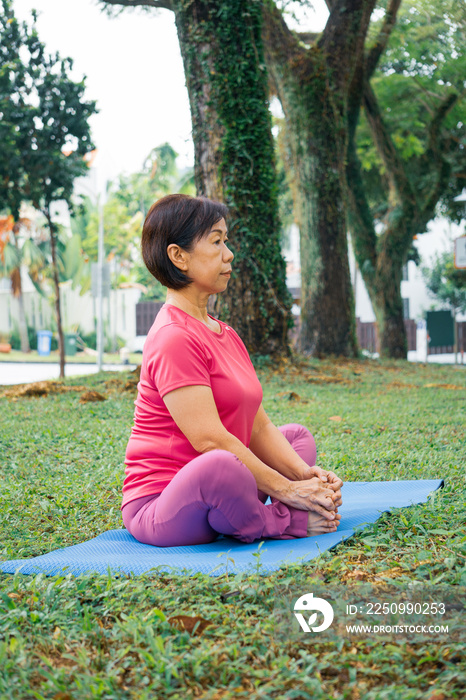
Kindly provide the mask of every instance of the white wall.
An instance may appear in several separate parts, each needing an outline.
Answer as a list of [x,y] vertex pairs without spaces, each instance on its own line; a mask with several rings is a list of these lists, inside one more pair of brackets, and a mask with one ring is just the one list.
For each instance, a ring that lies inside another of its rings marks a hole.
[[[124,339],[127,344],[132,345],[136,336],[136,319],[135,306],[141,294],[140,289],[128,288],[124,289],[111,290],[110,299],[105,298],[103,303],[104,321],[106,333],[112,337],[116,335]],[[71,283],[60,284],[62,323],[64,332],[74,332],[78,326],[83,333],[91,333],[94,329],[95,306],[93,298],[89,292],[81,296],[78,291],[71,288]],[[22,273],[24,307],[28,325],[38,330],[51,329],[54,316],[53,299],[45,299],[39,295],[31,283],[27,274]],[[0,334],[6,335],[17,325],[18,313],[18,302],[11,294],[9,280],[5,279],[0,281]]]

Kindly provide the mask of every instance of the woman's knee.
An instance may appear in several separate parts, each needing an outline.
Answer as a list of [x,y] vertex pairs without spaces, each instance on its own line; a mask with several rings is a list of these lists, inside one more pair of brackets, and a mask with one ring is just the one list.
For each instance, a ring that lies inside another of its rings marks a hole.
[[314,437],[306,427],[300,424],[295,423],[291,423],[279,427],[279,429],[286,438],[293,448],[309,466],[313,466],[316,461],[316,445]]

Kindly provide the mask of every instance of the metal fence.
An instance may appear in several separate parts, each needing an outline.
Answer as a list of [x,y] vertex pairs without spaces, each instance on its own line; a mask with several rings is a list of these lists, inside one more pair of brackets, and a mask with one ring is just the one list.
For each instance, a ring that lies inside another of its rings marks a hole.
[[[365,349],[373,353],[380,352],[380,347],[376,323],[374,322],[361,322],[358,317],[356,320],[356,326],[358,342],[361,349]],[[416,351],[417,347],[417,342],[416,338],[417,332],[417,323],[412,319],[405,319],[404,321],[405,329],[407,337],[408,351]]]
[[145,301],[136,303],[136,336],[145,336],[149,331],[154,321],[164,302]]

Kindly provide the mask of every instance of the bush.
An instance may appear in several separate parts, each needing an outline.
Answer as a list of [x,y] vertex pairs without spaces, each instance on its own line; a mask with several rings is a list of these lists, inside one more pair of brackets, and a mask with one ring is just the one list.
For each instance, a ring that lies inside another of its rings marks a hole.
[[[15,327],[10,333],[9,338],[9,342],[13,350],[21,350],[21,343],[19,331],[18,327]],[[29,345],[31,350],[37,350],[37,332],[33,327],[28,326],[28,333]]]

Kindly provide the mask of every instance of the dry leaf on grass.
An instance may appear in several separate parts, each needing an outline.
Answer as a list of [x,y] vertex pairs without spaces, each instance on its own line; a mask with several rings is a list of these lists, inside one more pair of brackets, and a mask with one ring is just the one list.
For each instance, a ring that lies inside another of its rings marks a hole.
[[87,391],[81,395],[80,399],[80,403],[92,402],[105,401],[106,397],[98,392],[96,391]]
[[461,390],[466,391],[465,387],[450,384],[440,383],[428,383],[430,384],[425,384],[423,388],[441,388],[451,390]]
[[405,389],[420,388],[416,385],[399,381],[390,382],[387,386],[388,389]]
[[337,415],[335,416],[333,416],[329,417],[329,420],[337,422],[341,422],[342,421],[342,417]]
[[10,389],[5,390],[2,394],[6,397],[11,398],[35,397],[46,396],[53,393],[63,393],[73,391],[82,391],[86,389],[86,387],[81,385],[73,386],[67,386],[58,382],[50,381],[43,381],[26,384],[16,385]]
[[337,384],[348,383],[348,380],[344,378],[340,375],[333,376],[327,375],[318,375],[314,376],[306,376],[306,380],[310,383],[321,384]]
[[287,400],[295,402],[308,403],[308,399],[303,399],[300,395],[293,391],[290,392],[288,391],[284,392],[279,392],[278,397],[287,399]]
[[186,631],[197,636],[201,635],[204,630],[207,626],[213,624],[209,621],[197,616],[176,615],[168,619],[168,623],[175,627],[181,631]]

